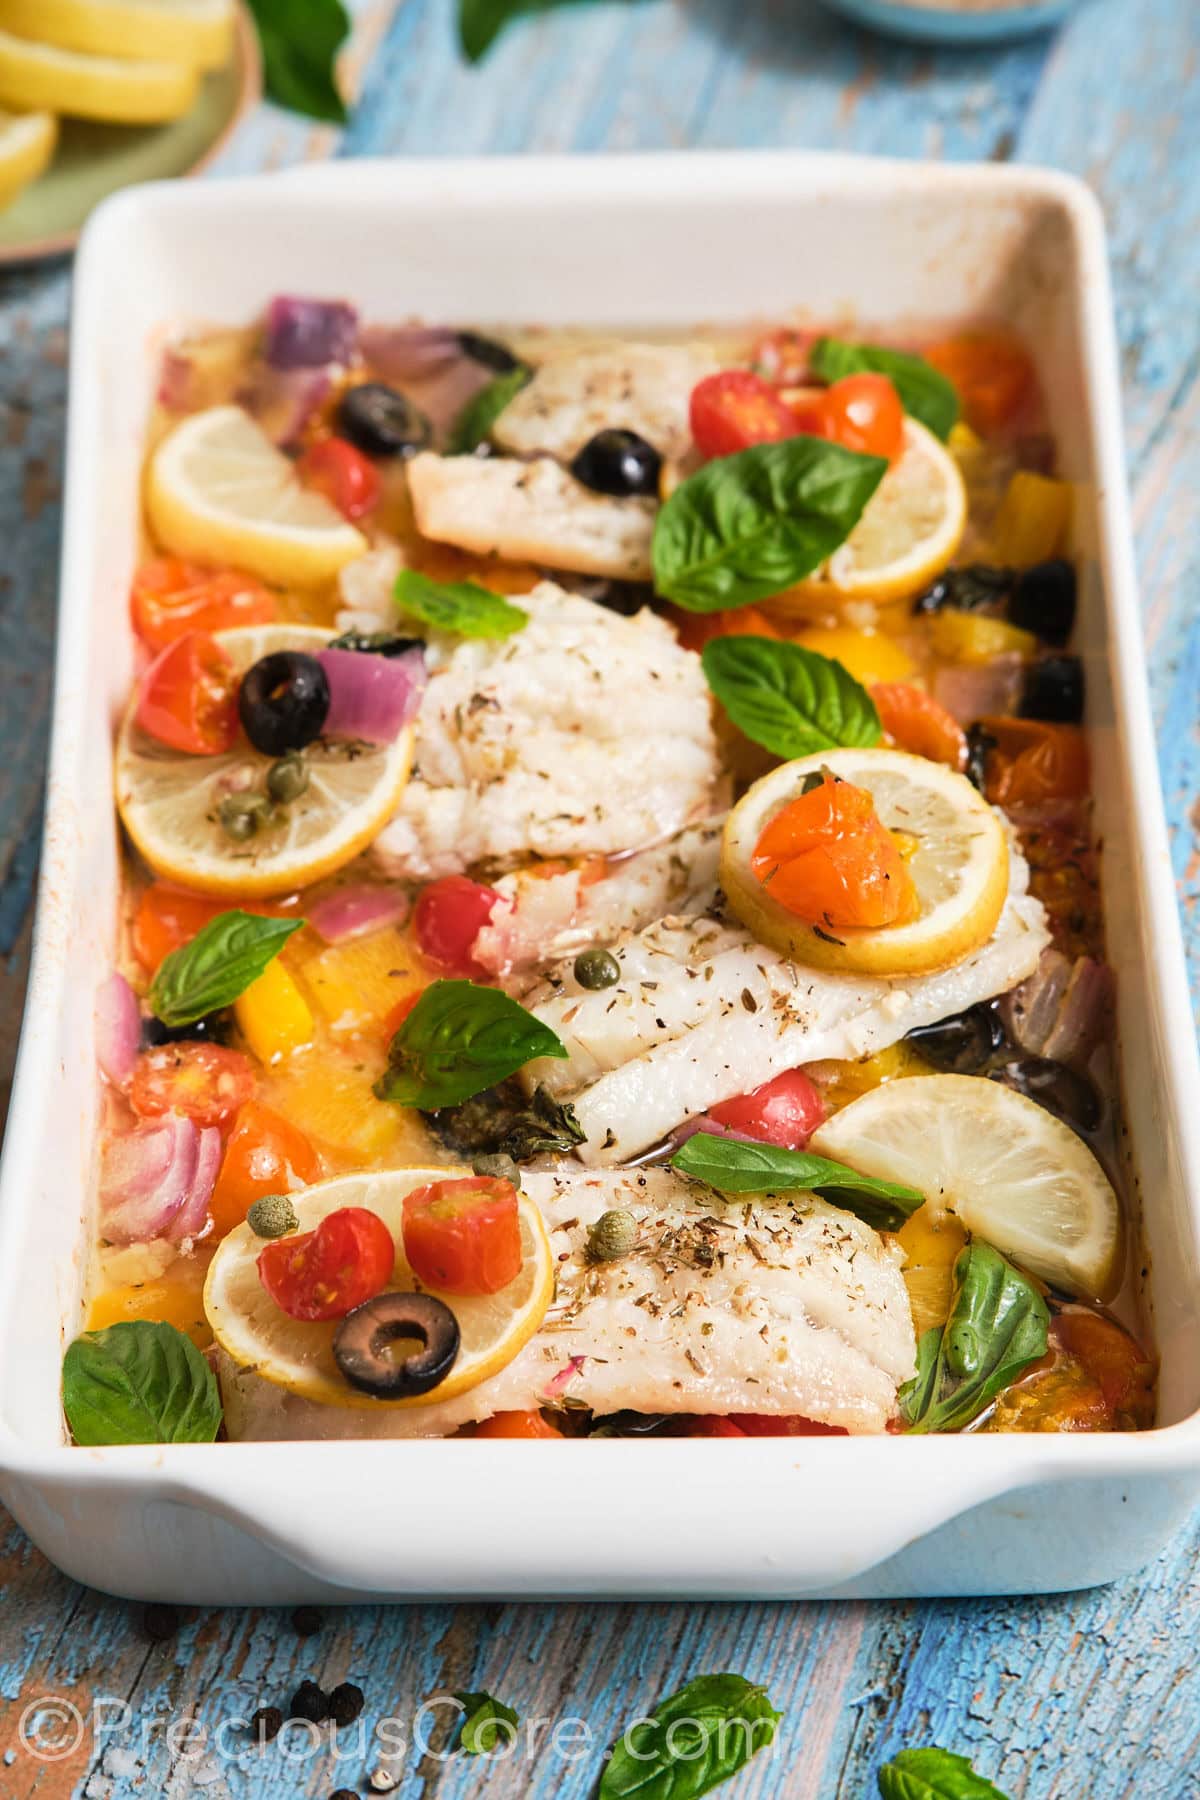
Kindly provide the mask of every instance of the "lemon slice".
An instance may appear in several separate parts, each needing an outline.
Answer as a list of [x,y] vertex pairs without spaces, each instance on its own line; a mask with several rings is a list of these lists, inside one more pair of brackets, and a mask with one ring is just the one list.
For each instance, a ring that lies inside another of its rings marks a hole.
[[45,170],[53,154],[57,139],[57,121],[50,114],[43,112],[14,116],[0,112],[0,208],[5,207]]
[[21,38],[0,28],[0,104],[20,110],[38,109],[111,123],[124,124],[162,123],[178,118],[188,111],[198,95],[199,72],[185,63],[133,60],[88,55]]
[[[942,765],[897,750],[871,748],[832,750],[785,764],[759,780],[733,809],[725,826],[720,863],[720,881],[732,910],[756,937],[797,961],[827,969],[890,976],[929,973],[951,967],[986,942],[996,926],[1009,886],[1007,841],[999,817],[965,777]],[[814,928],[777,903],[751,870],[751,856],[766,825],[801,793],[805,777],[824,769],[871,792],[880,821],[900,838],[920,909],[912,922],[877,928]]]
[[0,29],[59,48],[104,57],[175,62],[203,69],[222,67],[232,50],[235,11],[233,0],[0,0]]
[[970,1231],[1049,1284],[1083,1298],[1109,1298],[1117,1282],[1121,1234],[1119,1201],[1095,1156],[1071,1129],[1028,1097],[983,1077],[937,1074],[880,1086],[842,1110],[813,1134],[812,1152],[841,1162],[866,1175],[908,1184],[922,1192],[935,1212],[950,1211]]
[[[210,1267],[204,1290],[204,1308],[218,1345],[242,1368],[291,1393],[319,1403],[364,1409],[435,1404],[462,1394],[500,1371],[516,1357],[543,1320],[554,1292],[554,1267],[550,1244],[537,1206],[522,1195],[518,1202],[523,1258],[520,1274],[507,1287],[492,1295],[444,1297],[457,1319],[461,1336],[459,1355],[449,1375],[428,1393],[400,1400],[381,1400],[352,1388],[342,1376],[331,1349],[338,1321],[306,1322],[294,1320],[277,1306],[261,1283],[256,1264],[265,1242],[246,1224],[237,1227],[221,1242]],[[342,1176],[291,1195],[301,1231],[311,1230],[332,1211],[352,1205],[376,1212],[392,1233],[398,1250],[391,1288],[408,1292],[419,1286],[405,1261],[402,1246],[402,1211],[405,1194],[429,1182],[470,1173],[466,1170],[413,1168]]]
[[366,540],[323,496],[300,485],[293,466],[244,410],[226,404],[187,417],[164,439],[151,458],[147,471],[146,502],[151,527],[165,549],[209,563],[229,562],[278,585],[314,586],[332,578],[342,566],[366,550]]
[[[200,892],[219,896],[259,898],[285,893],[330,875],[367,847],[396,808],[411,766],[414,728],[410,725],[391,744],[371,747],[319,740],[304,751],[310,783],[301,797],[279,810],[278,822],[260,829],[248,842],[236,842],[222,829],[216,813],[221,799],[234,789],[262,786],[271,759],[255,751],[243,737],[226,753],[205,758],[171,750],[136,727],[132,702],[118,736],[115,778],[118,810],[131,839],[157,875]],[[312,652],[329,642],[332,633],[315,627],[276,625],[223,631],[214,635],[240,675],[261,657],[280,649]]]

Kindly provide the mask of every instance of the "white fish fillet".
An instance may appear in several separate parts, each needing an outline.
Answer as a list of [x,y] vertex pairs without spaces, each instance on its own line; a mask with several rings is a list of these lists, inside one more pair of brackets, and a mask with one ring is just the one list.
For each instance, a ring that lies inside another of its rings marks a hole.
[[791,962],[757,942],[742,926],[708,914],[698,918],[667,918],[611,947],[623,971],[619,984],[598,992],[584,991],[566,963],[523,999],[525,1004],[558,1033],[569,1053],[569,1061],[540,1059],[521,1073],[531,1086],[542,1081],[558,1099],[570,1099],[586,1138],[576,1154],[593,1167],[626,1161],[662,1140],[687,1119],[801,1064],[832,1058],[857,1059],[887,1047],[918,1025],[929,1024],[1011,989],[1031,972],[1049,938],[1042,904],[1026,895],[1027,865],[1014,853],[1009,898],[990,942],[952,969],[938,974],[892,980],[820,972]]
[[709,813],[719,772],[709,694],[698,657],[678,645],[672,627],[646,609],[629,619],[546,582],[514,602],[530,614],[528,625],[503,642],[461,641],[429,679],[418,720],[416,768],[397,813],[375,841],[374,858],[392,877],[426,878],[456,872],[483,861],[511,865],[532,856],[555,857],[618,852],[652,843]]
[[531,381],[504,410],[493,429],[496,442],[518,455],[546,454],[568,462],[599,430],[617,428],[636,432],[668,460],[680,460],[690,448],[689,400],[693,386],[720,367],[714,349],[704,344],[675,346],[623,343],[557,355],[538,367]]
[[[540,1330],[507,1369],[461,1397],[437,1406],[363,1412],[300,1401],[222,1359],[221,1376],[227,1426],[233,1438],[438,1436],[502,1410],[532,1408],[561,1395],[596,1412],[797,1414],[858,1433],[881,1432],[894,1412],[897,1386],[914,1372],[914,1331],[897,1248],[851,1215],[809,1195],[729,1203],[666,1170],[529,1173],[522,1184],[544,1211],[558,1265],[558,1294]],[[591,1266],[583,1254],[587,1225],[614,1205],[630,1210],[640,1220],[639,1242],[628,1258]],[[554,1379],[582,1358],[567,1380]]]
[[589,491],[557,463],[546,458],[529,462],[497,457],[443,456],[423,451],[408,464],[408,483],[416,521],[422,536],[479,554],[581,573],[638,581],[651,579],[651,543],[657,502],[649,497],[614,498]]

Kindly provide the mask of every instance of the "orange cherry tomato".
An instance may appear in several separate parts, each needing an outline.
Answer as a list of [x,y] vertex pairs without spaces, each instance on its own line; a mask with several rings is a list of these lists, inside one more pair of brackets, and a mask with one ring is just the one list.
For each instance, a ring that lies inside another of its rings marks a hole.
[[298,1320],[311,1321],[338,1319],[381,1292],[392,1274],[396,1251],[390,1231],[377,1215],[364,1208],[346,1207],[327,1215],[314,1231],[271,1240],[259,1254],[257,1265],[262,1286],[285,1313]]
[[792,801],[764,828],[750,860],[754,874],[778,903],[807,923],[832,929],[886,927],[912,916],[916,905],[915,889],[896,842],[877,817],[870,793],[848,782],[828,780]]
[[898,748],[949,766],[961,772],[966,766],[968,745],[965,733],[953,715],[924,690],[908,682],[873,683],[870,690],[885,732]]
[[902,451],[904,435],[904,410],[895,386],[886,376],[870,371],[845,377],[833,383],[824,394],[821,407],[825,435],[850,450],[893,460]]
[[[230,901],[213,899],[156,880],[143,889],[132,923],[132,945],[134,953],[147,972],[153,974],[165,956],[189,941],[216,916],[230,908]],[[282,916],[295,908],[297,899],[273,903],[239,900],[239,909],[267,916]]]
[[1090,776],[1087,744],[1083,731],[1075,726],[1006,717],[986,717],[979,722],[981,729],[996,741],[986,758],[985,789],[988,800],[1003,807],[1036,806],[1051,800],[1081,799],[1088,793]]
[[381,489],[380,475],[374,464],[348,441],[337,437],[328,437],[312,445],[299,460],[296,471],[303,484],[324,494],[345,517],[353,521],[363,518],[377,506]]
[[159,650],[191,630],[212,632],[228,628],[271,623],[276,617],[276,602],[268,590],[253,577],[233,569],[213,569],[171,557],[151,560],[137,571],[131,588],[131,613],[134,630],[151,649]]
[[252,1096],[256,1085],[254,1069],[248,1058],[239,1052],[207,1042],[181,1041],[145,1050],[137,1057],[128,1094],[134,1110],[142,1117],[155,1117],[175,1110],[193,1119],[199,1127],[223,1127]]
[[561,1439],[563,1434],[547,1421],[539,1411],[505,1411],[494,1414],[476,1427],[474,1437],[488,1439]]
[[241,1106],[228,1139],[209,1208],[219,1237],[243,1222],[252,1203],[269,1194],[286,1193],[320,1180],[321,1162],[308,1138],[286,1119],[252,1099]]
[[495,1293],[509,1285],[521,1270],[522,1256],[517,1194],[510,1181],[476,1176],[432,1182],[407,1194],[403,1203],[403,1238],[405,1255],[419,1280],[436,1291],[462,1295]]
[[140,728],[171,748],[197,755],[213,755],[229,749],[237,736],[236,679],[231,661],[211,637],[202,631],[191,631],[167,644],[144,674],[138,688],[136,719]]
[[800,427],[791,409],[768,382],[747,370],[726,370],[707,377],[692,390],[690,401],[690,426],[695,443],[706,459],[732,455],[753,445],[782,440],[798,434]]
[[1035,368],[1027,351],[1016,336],[1004,331],[991,330],[960,333],[925,348],[924,357],[953,383],[958,392],[965,420],[972,428],[986,437],[1013,423],[1032,394],[1035,380]]
[[1128,1332],[1105,1315],[1080,1306],[1065,1308],[1056,1314],[1051,1325],[1051,1340],[1076,1358],[1102,1391],[1106,1405],[1114,1420],[1120,1416],[1145,1426],[1153,1422],[1153,1395],[1154,1361]]
[[386,1040],[390,1041],[420,1000],[423,990],[417,990],[406,995],[394,1004],[383,1017],[381,1028]]

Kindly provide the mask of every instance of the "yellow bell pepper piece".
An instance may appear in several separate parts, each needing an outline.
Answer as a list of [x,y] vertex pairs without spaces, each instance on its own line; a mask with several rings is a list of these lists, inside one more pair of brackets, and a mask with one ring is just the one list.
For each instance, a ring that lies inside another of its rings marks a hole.
[[313,1015],[295,980],[277,956],[234,1004],[236,1021],[253,1054],[264,1063],[310,1044],[314,1034]]
[[887,634],[844,626],[806,628],[797,633],[793,640],[798,644],[841,663],[855,679],[867,686],[880,682],[903,681],[913,674],[915,665],[901,644]]
[[906,1258],[903,1270],[918,1339],[926,1329],[944,1324],[948,1316],[953,1290],[952,1272],[955,1260],[967,1241],[967,1233],[955,1216],[947,1212],[935,1213],[928,1203],[914,1212],[897,1234]]
[[387,928],[339,945],[330,945],[301,962],[301,978],[308,993],[331,1028],[337,1031],[364,1031],[376,1026],[398,1002],[427,984],[428,978],[417,971],[418,958],[410,942],[395,929]]
[[887,1081],[899,1078],[928,1075],[932,1072],[930,1066],[910,1044],[901,1041],[873,1055],[857,1060],[829,1060],[817,1066],[820,1072],[819,1086],[829,1111],[836,1111]]
[[1027,659],[1037,651],[1037,640],[1035,635],[992,616],[948,608],[934,615],[930,627],[931,644],[936,655],[947,662],[982,666],[1000,655],[1014,652]]
[[996,559],[1004,564],[1024,568],[1055,556],[1061,548],[1070,516],[1071,492],[1069,484],[1021,469],[1012,477],[996,516],[992,534]]

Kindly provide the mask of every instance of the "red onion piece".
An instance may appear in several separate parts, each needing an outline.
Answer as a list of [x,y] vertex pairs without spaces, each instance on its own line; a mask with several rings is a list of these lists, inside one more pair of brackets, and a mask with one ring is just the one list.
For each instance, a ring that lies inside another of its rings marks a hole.
[[448,328],[370,326],[361,331],[360,344],[364,359],[379,378],[385,381],[402,383],[426,378],[440,373],[459,360],[465,360],[457,333]]
[[253,366],[237,395],[238,402],[250,412],[275,444],[285,449],[294,447],[330,392],[332,375],[327,367],[315,368],[280,369],[264,362]]
[[97,991],[95,1005],[96,1051],[98,1064],[106,1078],[116,1087],[123,1088],[129,1079],[140,1047],[141,1020],[138,1002],[129,984],[119,972],[113,971]]
[[100,1188],[102,1235],[112,1243],[135,1243],[168,1236],[179,1214],[191,1197],[200,1173],[200,1133],[192,1120],[174,1112],[151,1125],[140,1126],[128,1134],[108,1140],[103,1153]]
[[673,1132],[668,1141],[672,1152],[698,1133],[722,1137],[741,1142],[761,1145],[764,1140],[749,1133],[724,1126],[706,1115],[698,1115],[686,1121]]
[[1072,961],[1052,947],[1044,952],[1034,973],[1001,1000],[1000,1011],[1007,1034],[1022,1051],[1066,1063],[1084,1062],[1104,1033],[1112,998],[1112,982],[1109,967],[1085,956]]
[[340,944],[402,922],[408,914],[409,899],[404,890],[375,885],[364,885],[339,889],[306,909],[307,923],[329,944]]
[[354,739],[376,744],[392,743],[418,710],[427,679],[423,653],[417,648],[393,657],[364,652],[330,649],[319,652],[317,659],[325,670],[330,686],[330,706],[323,731],[326,737]]
[[555,1398],[562,1394],[581,1369],[586,1359],[584,1355],[576,1355],[571,1357],[568,1363],[552,1377],[543,1390],[543,1396],[547,1398]]
[[1023,661],[1016,652],[1006,652],[983,665],[948,667],[939,670],[933,682],[933,697],[952,714],[961,725],[967,726],[984,717],[1010,714],[1014,711],[1020,696],[1023,674]]
[[165,1233],[170,1241],[177,1243],[199,1234],[205,1225],[209,1204],[222,1160],[223,1150],[220,1132],[214,1126],[199,1130],[195,1173],[188,1193]]
[[333,363],[348,364],[356,354],[358,339],[358,319],[356,310],[347,303],[278,295],[269,303],[266,319],[265,355],[268,362],[278,369],[314,368]]

